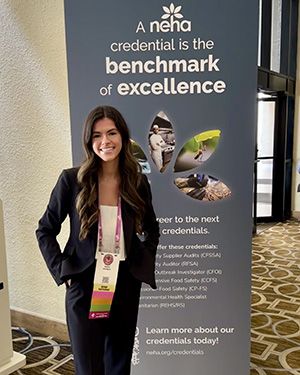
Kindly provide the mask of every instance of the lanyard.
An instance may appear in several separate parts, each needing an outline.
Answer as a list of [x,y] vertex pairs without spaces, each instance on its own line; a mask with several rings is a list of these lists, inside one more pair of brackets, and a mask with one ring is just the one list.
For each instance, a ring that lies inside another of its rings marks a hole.
[[[121,215],[121,198],[120,195],[118,201],[117,218],[116,222],[115,241],[115,253],[119,253],[120,251],[120,245],[121,225],[122,218]],[[103,238],[103,234],[101,217],[101,213],[100,202],[98,202],[99,211],[98,224],[98,251],[101,252],[103,244],[102,242]]]

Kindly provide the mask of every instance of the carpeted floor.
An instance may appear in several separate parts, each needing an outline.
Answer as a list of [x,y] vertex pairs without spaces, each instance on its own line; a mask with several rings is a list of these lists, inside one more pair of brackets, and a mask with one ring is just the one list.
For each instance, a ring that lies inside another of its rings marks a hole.
[[[262,231],[253,238],[252,313],[251,348],[251,364],[250,375],[300,375],[300,221],[292,220],[285,223],[279,223]],[[48,337],[42,337],[38,334],[21,332],[16,327],[13,331],[14,343],[14,350],[25,353],[27,357],[27,365],[12,375],[74,375],[74,366],[71,350],[67,343],[63,343],[58,340]]]
[[252,298],[251,363],[251,375],[296,375],[300,374],[300,221],[292,220],[285,223],[279,223],[263,232],[253,238],[252,283]]
[[26,354],[26,366],[11,375],[75,375],[73,357],[69,343],[65,343],[53,338],[30,332],[30,333],[16,327],[12,330],[13,336],[13,342],[14,350]]

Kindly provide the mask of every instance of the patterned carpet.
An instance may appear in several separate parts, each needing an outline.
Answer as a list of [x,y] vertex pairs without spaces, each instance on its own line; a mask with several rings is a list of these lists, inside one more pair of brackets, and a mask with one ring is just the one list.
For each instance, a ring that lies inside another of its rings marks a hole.
[[279,223],[253,238],[252,287],[252,328],[251,333],[252,337],[251,344],[251,375],[296,375],[300,374],[300,245],[300,221],[292,220],[285,223]]
[[[253,238],[252,312],[251,349],[251,364],[250,375],[300,375],[300,227],[300,221],[292,220],[285,223],[279,223],[269,228]],[[44,337],[38,334],[22,332],[16,327],[13,331],[15,351],[23,352],[27,357],[27,365],[20,370],[13,373],[13,375],[74,375],[74,367],[72,354],[68,343],[63,343],[51,337]]]
[[13,342],[14,350],[22,353],[26,355],[26,366],[11,375],[75,375],[73,357],[69,343],[64,343],[56,339],[29,332],[18,328],[13,328],[12,332],[13,336]]

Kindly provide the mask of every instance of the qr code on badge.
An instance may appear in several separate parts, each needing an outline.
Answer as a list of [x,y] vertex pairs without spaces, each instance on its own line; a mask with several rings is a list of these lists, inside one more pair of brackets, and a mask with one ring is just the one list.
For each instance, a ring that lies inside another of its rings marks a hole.
[[107,276],[103,276],[102,281],[103,284],[108,284],[109,282],[109,277]]

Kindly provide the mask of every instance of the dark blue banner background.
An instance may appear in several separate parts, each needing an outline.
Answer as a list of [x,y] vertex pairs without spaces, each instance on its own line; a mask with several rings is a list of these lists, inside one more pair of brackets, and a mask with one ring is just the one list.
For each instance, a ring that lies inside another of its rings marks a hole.
[[[133,1],[65,0],[67,51],[73,156],[74,164],[79,164],[82,157],[81,137],[82,125],[88,112],[99,104],[115,106],[124,116],[130,127],[132,138],[142,149],[147,159],[143,164],[151,184],[155,209],[161,224],[162,233],[157,260],[158,291],[153,291],[143,285],[138,328],[133,358],[133,374],[162,374],[249,375],[250,322],[251,216],[256,87],[258,2],[243,0],[186,1],[173,4],[158,0],[150,2],[145,0]],[[153,162],[149,139],[153,133],[153,123],[159,124],[159,132],[164,142],[164,169],[160,172]],[[209,189],[214,186],[223,186],[225,193],[220,199]],[[204,154],[194,162],[198,148],[202,148]],[[178,156],[190,159],[187,165]],[[218,136],[214,133],[205,133],[218,129]],[[201,185],[204,177],[208,185]]]

